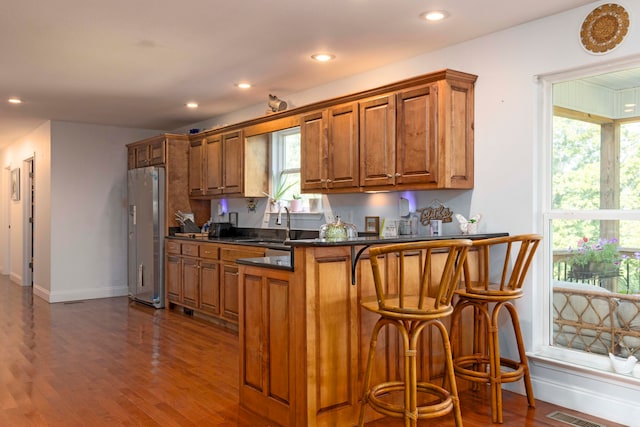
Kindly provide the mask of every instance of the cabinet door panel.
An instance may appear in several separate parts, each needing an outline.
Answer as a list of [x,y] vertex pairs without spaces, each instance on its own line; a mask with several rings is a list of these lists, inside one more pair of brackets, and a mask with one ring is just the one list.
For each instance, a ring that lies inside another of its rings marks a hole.
[[436,134],[437,85],[432,85],[399,93],[398,93],[397,144],[396,170],[399,174],[395,183],[401,184],[418,183],[423,184],[436,183],[438,174],[438,157]]
[[198,307],[199,287],[200,276],[199,271],[199,263],[197,259],[187,258],[183,258],[182,263],[182,302],[191,306]]
[[[450,155],[446,157],[449,174],[448,172],[446,185],[453,188],[472,188],[474,179],[474,166],[473,159],[474,153],[473,130],[474,111],[473,98],[473,84],[460,82],[451,82],[446,92],[448,96],[448,102],[446,107],[440,107],[449,109],[447,115],[451,123],[457,123],[452,128],[446,143],[449,148]],[[441,82],[445,86],[448,82]]]
[[238,268],[236,264],[225,264],[223,267],[221,279],[221,315],[225,318],[237,322],[238,318],[239,303],[238,302]]
[[165,269],[167,297],[169,301],[177,302],[180,300],[181,280],[181,257],[176,255],[170,255],[166,257],[166,264]]
[[189,186],[189,192],[190,196],[199,196],[203,194],[203,141],[197,141],[191,143],[189,151],[189,168],[188,172]]
[[158,141],[154,141],[149,144],[150,156],[149,166],[161,165],[165,164],[165,140],[160,140]]
[[218,135],[205,140],[205,193],[208,195],[212,195],[221,194],[223,185],[222,176],[223,165],[222,158],[222,143],[221,136]]
[[321,111],[304,116],[301,120],[301,187],[302,191],[317,190],[322,190],[325,186],[327,162],[327,150],[326,117]]
[[328,188],[342,188],[357,187],[359,184],[359,162],[358,123],[357,102],[346,106],[337,107],[329,110],[329,137]]
[[395,98],[392,94],[360,103],[359,109],[360,121],[360,186],[378,186],[393,185],[395,181],[395,158],[396,154],[395,125]]
[[149,166],[150,160],[150,149],[148,144],[146,144],[135,147],[136,167],[138,168],[145,167]]
[[201,261],[200,290],[200,308],[212,314],[219,314],[220,310],[220,294],[219,263],[211,261],[205,261]]
[[243,149],[244,139],[241,132],[236,132],[223,135],[222,139],[223,147],[222,151],[223,155],[223,194],[238,194],[242,192],[243,188],[243,178],[244,174],[243,167]]

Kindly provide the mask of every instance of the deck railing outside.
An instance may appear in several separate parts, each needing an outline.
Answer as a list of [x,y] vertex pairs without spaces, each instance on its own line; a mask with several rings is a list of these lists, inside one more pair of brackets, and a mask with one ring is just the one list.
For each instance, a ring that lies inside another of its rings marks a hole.
[[608,290],[614,292],[625,294],[640,294],[640,261],[639,257],[640,249],[636,248],[622,248],[618,251],[624,256],[618,268],[612,271],[584,273],[577,274],[569,263],[572,254],[568,250],[554,251],[553,256],[553,279],[562,281],[573,282],[589,283]]

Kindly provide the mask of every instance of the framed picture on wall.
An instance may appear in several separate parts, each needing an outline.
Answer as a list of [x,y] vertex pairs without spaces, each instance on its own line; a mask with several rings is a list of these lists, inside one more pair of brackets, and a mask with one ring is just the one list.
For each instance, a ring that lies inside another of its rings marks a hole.
[[20,199],[20,168],[16,168],[11,171],[11,199],[15,201],[21,200]]

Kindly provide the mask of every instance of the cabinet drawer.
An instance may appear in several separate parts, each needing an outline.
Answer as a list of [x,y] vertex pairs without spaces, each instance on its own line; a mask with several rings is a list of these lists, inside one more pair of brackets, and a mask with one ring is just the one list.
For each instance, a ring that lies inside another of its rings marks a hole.
[[171,254],[180,254],[181,252],[181,245],[179,242],[171,241],[167,241],[165,247],[166,253]]
[[184,255],[198,257],[199,255],[199,244],[195,243],[182,243],[182,254]]
[[230,248],[221,248],[220,253],[220,259],[227,261],[234,261],[239,258],[244,258],[263,257],[265,253],[265,250],[261,248],[244,248],[240,249]]
[[219,249],[217,246],[213,245],[206,244],[202,244],[201,246],[200,244],[200,256],[201,258],[210,259],[219,259]]

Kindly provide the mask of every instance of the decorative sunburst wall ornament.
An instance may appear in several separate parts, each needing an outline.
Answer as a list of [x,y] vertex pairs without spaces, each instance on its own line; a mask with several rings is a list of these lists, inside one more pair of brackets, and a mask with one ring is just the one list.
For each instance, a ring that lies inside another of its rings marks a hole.
[[627,34],[630,22],[629,15],[625,8],[616,3],[608,3],[597,7],[587,16],[581,26],[580,37],[582,45],[589,53],[596,54],[605,54],[617,47],[623,40]]

